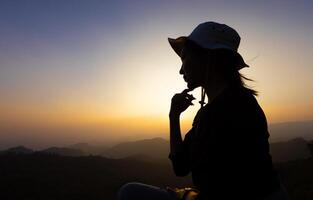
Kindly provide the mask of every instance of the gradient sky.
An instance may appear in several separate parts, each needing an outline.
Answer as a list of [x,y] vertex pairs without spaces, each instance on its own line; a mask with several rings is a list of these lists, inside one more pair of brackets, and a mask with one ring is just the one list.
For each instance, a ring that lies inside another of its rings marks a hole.
[[[30,0],[26,1],[0,0],[0,148],[21,144],[39,148],[49,145],[61,145],[79,142],[96,142],[100,143],[155,136],[168,137],[168,114],[171,96],[184,89],[186,85],[178,71],[180,67],[180,61],[167,42],[167,38],[187,35],[200,23],[207,21],[215,21],[228,24],[237,30],[242,38],[239,51],[251,67],[240,71],[245,75],[256,81],[247,83],[259,92],[258,100],[265,112],[269,123],[290,121],[313,120],[313,67],[312,63],[313,53],[313,5],[312,1],[174,1],[137,1],[55,0]],[[190,127],[192,119],[200,105],[195,105],[182,115],[182,129],[185,133]],[[200,90],[193,91],[195,98],[200,99]]]

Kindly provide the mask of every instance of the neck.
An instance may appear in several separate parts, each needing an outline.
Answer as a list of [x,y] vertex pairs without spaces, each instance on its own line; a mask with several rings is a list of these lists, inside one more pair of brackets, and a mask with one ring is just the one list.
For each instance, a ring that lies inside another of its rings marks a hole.
[[209,100],[209,104],[210,103],[218,96],[223,92],[225,88],[227,88],[229,84],[226,83],[226,82],[220,81],[222,82],[216,82],[212,84],[208,84],[204,87],[205,91],[205,93],[206,93]]

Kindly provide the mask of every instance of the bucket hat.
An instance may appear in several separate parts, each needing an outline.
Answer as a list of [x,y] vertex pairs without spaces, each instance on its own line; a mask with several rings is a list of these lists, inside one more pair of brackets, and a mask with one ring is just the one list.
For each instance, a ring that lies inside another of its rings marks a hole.
[[240,37],[236,30],[228,26],[228,25],[210,21],[211,22],[205,22],[200,24],[193,30],[189,36],[182,36],[175,39],[171,38],[168,38],[169,43],[178,56],[180,56],[181,52],[184,47],[186,41],[191,40],[202,48],[207,49],[213,50],[222,49],[226,49],[231,51],[235,53],[237,60],[236,66],[238,70],[245,67],[249,67],[244,61],[243,57],[238,53],[238,49],[240,42],[241,38]]

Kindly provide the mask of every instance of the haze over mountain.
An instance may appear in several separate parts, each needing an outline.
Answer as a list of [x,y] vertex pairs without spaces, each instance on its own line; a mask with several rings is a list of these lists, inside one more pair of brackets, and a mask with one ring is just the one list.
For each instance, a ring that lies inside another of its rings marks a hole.
[[[44,135],[48,132],[42,129],[43,134],[37,133],[33,135],[29,132],[25,133],[23,136],[22,133],[16,133],[8,129],[0,130],[1,136],[0,145],[0,151],[14,146],[24,145],[30,148],[39,150],[53,146],[60,146],[72,148],[78,148],[83,151],[90,152],[93,154],[101,154],[107,150],[111,147],[120,143],[125,142],[134,141],[146,138],[162,137],[163,138],[168,139],[168,133],[160,133],[151,135],[139,134],[131,139],[126,137],[125,138],[121,137],[118,141],[114,141],[114,142],[110,140],[110,134],[106,132],[99,134],[102,139],[97,139],[99,140],[91,139],[88,142],[87,136],[81,140],[86,142],[80,142],[78,136],[74,136],[76,132],[70,133],[64,133],[64,136],[61,131],[55,135],[52,133],[50,134],[43,139],[40,135]],[[289,122],[281,123],[269,124],[270,140],[271,142],[275,142],[286,141],[294,138],[301,137],[307,140],[313,140],[313,121],[300,121],[298,122]],[[69,134],[73,135],[73,140],[68,136]],[[30,138],[28,138],[27,133],[33,136]],[[62,140],[62,137],[67,137],[67,139]],[[109,137],[107,139],[103,139],[105,136]],[[46,137],[52,137],[48,140]]]
[[[148,158],[153,159],[167,159],[169,151],[169,141],[165,140],[161,138],[155,138],[153,139],[143,140],[132,142],[127,142],[119,144],[113,147],[103,154],[102,155],[106,157],[115,158],[123,158],[132,156],[138,159],[148,160]],[[282,142],[275,142],[270,144],[270,152],[272,156],[274,162],[282,162],[308,158],[312,156],[310,150],[308,146],[308,142],[302,138],[297,138]]]
[[88,154],[95,155],[99,155],[104,154],[102,153],[106,151],[110,148],[104,145],[92,145],[88,143],[78,143],[76,144],[75,144],[68,146],[68,148],[77,149],[81,150],[83,153]]
[[309,148],[308,142],[306,141],[302,138],[296,138],[291,140],[282,142],[272,143],[270,146],[270,150],[272,157],[273,161],[278,162],[292,161],[293,160],[306,159],[312,156],[312,155]]
[[73,157],[86,155],[82,150],[78,149],[62,147],[51,147],[40,151],[36,151],[39,153],[48,154],[53,154],[65,156],[73,156]]
[[152,138],[154,139],[137,140],[139,141],[130,142],[126,142],[118,144],[109,149],[101,154],[103,155],[110,158],[123,158],[132,156],[136,155],[137,156],[142,156],[142,157],[146,156],[153,159],[162,159],[167,158],[167,157],[169,153],[169,141],[166,140],[162,138]]
[[[126,159],[130,160],[151,161],[163,161],[168,162],[169,146],[170,146],[169,141],[162,138],[153,138],[151,139],[147,139],[130,142],[124,142],[116,145],[110,148],[98,146],[93,146],[85,143],[83,144],[76,144],[69,147],[51,147],[43,150],[37,151],[32,150],[22,146],[11,148],[1,153],[29,154],[33,153],[48,154],[77,157],[89,155],[100,156],[113,159]],[[312,141],[307,141],[302,138],[295,138],[290,140],[281,142],[272,142],[270,145],[270,152],[272,156],[274,162],[283,162],[301,159],[305,159],[311,157],[312,155],[310,147],[312,146]],[[88,151],[89,148],[92,151]]]
[[4,151],[0,151],[0,155],[2,152],[2,154],[4,153],[19,154],[31,154],[35,152],[31,149],[24,146],[15,146],[17,147],[13,147],[8,149]]
[[297,122],[290,122],[278,123],[270,124],[269,127],[269,131],[271,136],[270,138],[272,142],[276,142],[289,140],[293,138],[301,137],[305,139],[306,140],[313,140],[313,121],[299,121]]

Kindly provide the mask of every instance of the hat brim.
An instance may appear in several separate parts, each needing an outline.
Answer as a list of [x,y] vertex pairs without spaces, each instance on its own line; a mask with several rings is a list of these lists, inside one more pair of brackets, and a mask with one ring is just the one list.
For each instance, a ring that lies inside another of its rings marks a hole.
[[[168,38],[168,40],[172,48],[179,57],[181,57],[181,53],[183,48],[184,48],[185,44],[188,39],[188,37],[184,36],[182,36],[175,39],[171,38]],[[213,50],[222,49],[226,49],[232,51],[236,54],[237,60],[237,66],[238,70],[239,70],[245,67],[250,67],[244,61],[243,57],[236,51],[234,51],[230,49],[225,46],[226,47],[219,45],[212,45],[209,47],[203,47],[201,48]]]
[[187,40],[187,37],[186,36],[182,36],[175,39],[171,38],[168,38],[168,40],[171,46],[175,52],[180,58],[181,56],[181,52]]

